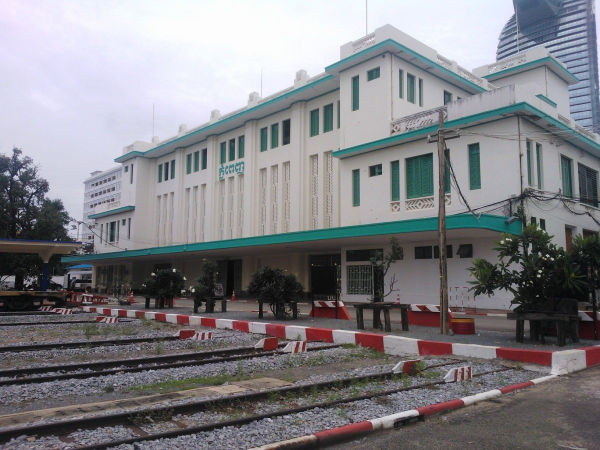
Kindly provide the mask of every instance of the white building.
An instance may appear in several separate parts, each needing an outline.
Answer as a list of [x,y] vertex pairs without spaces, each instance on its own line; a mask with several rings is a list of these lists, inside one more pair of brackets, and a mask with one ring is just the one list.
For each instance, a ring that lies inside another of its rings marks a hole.
[[[475,257],[495,258],[494,246],[503,232],[520,233],[522,223],[513,217],[522,197],[528,221],[534,220],[564,246],[574,234],[598,231],[598,171],[600,167],[600,137],[576,125],[569,117],[568,85],[577,80],[542,47],[469,72],[411,37],[388,25],[340,48],[340,59],[312,79],[300,70],[290,88],[263,99],[251,93],[246,107],[222,116],[214,110],[209,122],[160,142],[131,144],[116,160],[130,173],[122,184],[120,202],[94,214],[99,236],[94,245],[100,254],[63,258],[67,262],[91,262],[94,266],[94,284],[101,289],[122,283],[138,286],[156,267],[178,267],[190,280],[197,277],[201,258],[217,260],[227,293],[245,289],[253,272],[265,265],[284,268],[297,275],[306,290],[322,295],[335,291],[337,273],[341,278],[342,299],[363,302],[371,297],[373,279],[368,257],[387,248],[393,235],[404,249],[404,260],[394,263],[387,276],[398,279],[388,300],[410,303],[438,303],[439,279],[436,242],[437,238],[438,169],[436,144],[428,143],[428,135],[437,132],[438,110],[445,111],[445,127],[457,130],[459,137],[446,142],[455,180],[446,193],[449,263],[450,305],[472,306],[467,269]],[[476,298],[478,307],[509,307],[510,297]],[[476,214],[470,214],[457,187]]]
[[115,208],[119,203],[121,195],[121,175],[125,168],[120,166],[117,166],[105,171],[95,171],[90,174],[90,177],[84,180],[84,192],[83,219],[84,225],[82,229],[81,240],[82,243],[93,243],[95,220],[93,216],[97,211],[104,211]]

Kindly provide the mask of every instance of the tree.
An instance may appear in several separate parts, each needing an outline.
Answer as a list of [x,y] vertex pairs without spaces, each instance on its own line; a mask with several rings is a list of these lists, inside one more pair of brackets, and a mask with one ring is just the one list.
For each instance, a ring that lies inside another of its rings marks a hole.
[[390,240],[390,249],[384,256],[383,252],[375,254],[377,255],[369,260],[373,269],[373,301],[378,302],[383,302],[384,298],[392,292],[396,281],[396,274],[393,275],[389,282],[389,288],[387,294],[385,291],[385,278],[392,264],[397,261],[403,259],[403,249],[399,244],[396,238],[392,237]]
[[[0,238],[19,239],[54,240],[69,241],[67,227],[69,220],[68,214],[65,210],[61,200],[50,200],[46,196],[49,190],[49,184],[45,179],[39,176],[38,168],[30,157],[24,156],[21,150],[13,147],[12,155],[0,154]],[[24,277],[40,275],[42,268],[42,260],[36,255],[20,255],[0,254],[0,276],[16,275],[15,286],[22,286]],[[49,263],[56,268],[60,267],[60,256],[54,256]]]
[[150,278],[145,281],[142,285],[146,293],[146,295],[154,297],[158,300],[161,308],[163,308],[166,300],[169,306],[172,307],[173,303],[173,297],[180,295],[183,289],[186,278],[181,272],[174,268],[172,269],[165,269],[159,270],[150,274]]
[[285,274],[283,270],[279,269],[275,269],[265,266],[253,274],[252,279],[248,287],[248,291],[250,295],[256,296],[259,302],[259,308],[262,313],[262,303],[268,303],[277,320],[283,320],[290,316],[285,309],[286,304],[291,306],[292,310],[296,312],[296,303],[302,295],[303,290],[302,285],[298,282],[293,274]]

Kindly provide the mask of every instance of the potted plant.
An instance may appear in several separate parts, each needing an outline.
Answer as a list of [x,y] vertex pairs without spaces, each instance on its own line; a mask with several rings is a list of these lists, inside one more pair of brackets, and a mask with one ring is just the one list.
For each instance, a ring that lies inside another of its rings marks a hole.
[[218,274],[217,269],[217,265],[213,262],[203,258],[201,265],[201,276],[197,279],[197,284],[190,289],[194,300],[194,313],[197,313],[203,301],[206,302],[206,312],[214,312],[214,301],[209,301],[214,297]]
[[157,300],[159,308],[164,308],[165,300],[169,307],[173,307],[173,297],[179,295],[184,288],[185,276],[175,268],[171,269],[164,269],[151,273],[150,277],[144,283],[147,297],[153,297]]
[[277,320],[283,320],[291,318],[297,318],[297,301],[302,295],[303,290],[302,285],[298,282],[293,274],[285,274],[283,270],[265,266],[252,275],[252,279],[248,287],[248,293],[256,297],[259,303],[259,317],[262,318],[263,303],[268,303]]

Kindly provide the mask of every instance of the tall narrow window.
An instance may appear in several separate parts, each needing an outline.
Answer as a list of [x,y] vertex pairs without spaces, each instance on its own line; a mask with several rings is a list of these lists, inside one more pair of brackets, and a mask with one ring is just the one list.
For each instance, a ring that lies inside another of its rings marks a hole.
[[571,197],[573,196],[572,171],[572,160],[562,155],[561,156],[561,168],[562,188],[562,192],[564,196]]
[[280,124],[276,123],[271,125],[271,148],[275,148],[278,147],[279,143],[279,125]]
[[536,157],[537,179],[537,186],[540,191],[543,187],[543,167],[542,148],[541,144],[537,143],[536,144]]
[[588,167],[578,163],[579,189],[580,202],[596,207],[598,206],[598,172]]
[[131,239],[131,218],[128,218],[128,222],[127,226],[128,226],[127,238],[130,239]]
[[324,116],[323,119],[323,132],[325,133],[333,130],[333,104],[329,104],[324,106],[323,111]]
[[164,179],[166,182],[169,178],[169,162],[165,162],[164,165]]
[[406,159],[406,198],[416,198],[429,196],[433,196],[433,153],[423,155]]
[[451,177],[450,156],[450,150],[445,148],[445,193],[450,193],[451,189]]
[[265,127],[260,129],[260,151],[263,152],[267,150],[268,134],[268,129],[269,128]]
[[225,164],[227,155],[227,143],[225,142],[221,142],[220,145],[220,164]]
[[238,137],[238,158],[244,158],[245,154],[245,136],[243,135]]
[[418,81],[418,85],[419,91],[418,95],[419,101],[419,106],[423,106],[423,100],[424,92],[423,83],[423,79],[419,78]]
[[353,206],[360,206],[360,169],[354,169],[352,172],[352,188],[353,202]]
[[162,182],[163,176],[163,166],[164,165],[160,164],[158,166],[158,183]]
[[286,145],[290,144],[291,140],[291,119],[287,119],[282,122],[282,145]]
[[532,145],[531,141],[526,141],[526,149],[527,169],[527,173],[528,185],[532,186],[533,184],[533,168]]
[[171,160],[171,179],[174,179],[175,177],[175,160]]
[[315,136],[319,134],[319,109],[315,109],[310,111],[310,137]]
[[203,148],[205,149],[202,149],[202,162],[201,169],[204,170],[207,168],[207,148]]
[[229,161],[231,161],[235,160],[235,139],[230,139],[229,142]]
[[390,164],[390,183],[391,201],[396,201],[400,200],[400,186],[399,161],[392,161]]
[[354,111],[358,110],[360,105],[359,96],[359,76],[354,76],[351,81],[352,85],[351,89],[352,89],[351,95],[352,105],[352,111]]
[[415,76],[409,73],[407,73],[407,101],[408,101],[414,104],[416,99],[415,94]]
[[192,155],[191,153],[186,155],[186,174],[190,174],[192,170]]
[[130,184],[133,184],[133,169],[134,165],[132,164],[131,163],[130,170]]
[[194,165],[193,171],[196,172],[200,171],[199,170],[199,151],[195,151],[193,155]]
[[400,69],[399,72],[399,98],[403,98],[404,94],[404,71]]
[[479,143],[475,143],[468,146],[468,153],[469,175],[469,181],[470,189],[472,190],[481,189],[480,161],[480,154]]
[[444,106],[445,105],[446,105],[451,102],[452,102],[453,94],[449,92],[444,90],[443,95]]
[[337,101],[337,127],[339,130],[341,122],[340,111],[340,101]]
[[380,77],[380,67],[377,67],[368,71],[367,72],[367,81],[371,81]]

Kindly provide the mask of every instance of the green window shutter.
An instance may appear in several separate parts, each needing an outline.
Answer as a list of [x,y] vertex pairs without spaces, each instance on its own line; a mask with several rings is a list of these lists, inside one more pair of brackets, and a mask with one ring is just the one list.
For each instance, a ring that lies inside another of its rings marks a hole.
[[337,101],[337,127],[339,130],[341,121],[340,112],[340,101]]
[[166,182],[169,178],[169,162],[165,162],[164,165],[164,179]]
[[399,98],[403,98],[404,94],[404,72],[403,70],[399,70]]
[[162,182],[162,178],[163,166],[164,165],[160,164],[158,166],[158,183]]
[[542,189],[543,187],[543,179],[542,174],[543,176],[542,163],[542,148],[541,144],[537,143],[536,144],[536,156],[537,178],[537,185],[538,189]]
[[423,106],[423,93],[424,95],[423,88],[423,79],[419,78],[418,81],[419,92],[418,94],[419,102],[419,106]]
[[449,149],[445,149],[445,178],[444,176],[445,182],[445,193],[450,193],[451,189],[451,178],[450,157],[450,151]]
[[315,109],[310,111],[310,137],[315,136],[319,134],[319,109]]
[[276,123],[271,125],[271,148],[275,148],[278,147],[279,143],[279,125],[280,124]]
[[220,164],[224,164],[226,163],[227,151],[227,147],[226,149],[227,144],[226,142],[222,142],[221,144],[220,142]]
[[323,121],[323,133],[328,132],[333,130],[333,104],[327,104],[329,105],[325,105],[323,110],[324,114]]
[[195,150],[193,160],[194,158],[194,172],[198,172],[199,170],[199,151],[196,151]]
[[527,171],[528,183],[530,186],[533,185],[532,154],[531,143],[530,141],[526,141],[526,149],[527,167]]
[[378,67],[367,71],[367,81],[371,81],[380,77],[380,67]]
[[203,149],[202,150],[202,163],[201,167],[203,171],[204,170],[207,168],[207,149],[205,148]]
[[415,102],[415,76],[409,73],[407,73],[407,101],[408,101],[414,104]]
[[186,155],[186,174],[190,174],[192,169],[192,155],[191,153]]
[[360,169],[354,169],[352,172],[352,184],[353,202],[353,206],[360,206]]
[[421,157],[420,177],[421,177],[422,196],[432,196],[434,192],[433,177],[433,154],[429,154],[427,155],[422,155]]
[[352,111],[354,111],[358,110],[360,105],[359,96],[359,76],[354,76],[351,81],[352,85],[351,89],[352,101]]
[[230,162],[231,161],[235,160],[235,139],[230,139],[229,142],[229,154],[228,158]]
[[561,163],[562,181],[562,185],[563,195],[568,197],[572,197],[573,193],[572,182],[572,160],[561,155]]
[[263,128],[261,128],[260,133],[260,151],[263,152],[267,150],[268,132],[267,126]]
[[407,198],[416,198],[434,195],[433,194],[433,153],[428,154],[406,159],[406,180]]
[[400,198],[399,170],[399,161],[391,161],[391,171],[390,169],[391,176],[391,201],[398,201]]
[[245,155],[245,136],[239,136],[238,141],[238,156],[239,158],[243,158]]
[[472,190],[481,189],[480,161],[480,154],[479,143],[468,145],[469,176],[470,189]]
[[175,160],[172,160],[171,163],[171,179],[174,179],[175,177]]

